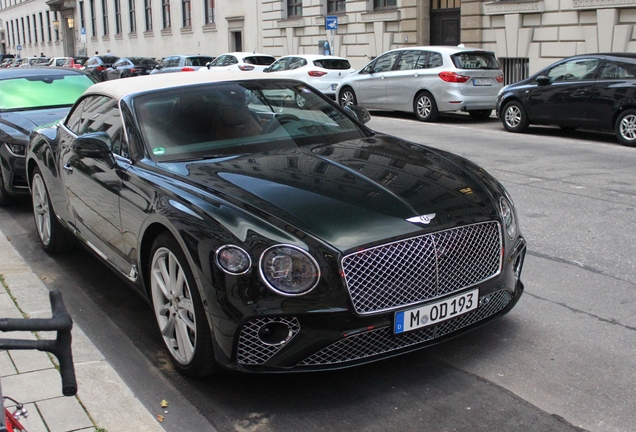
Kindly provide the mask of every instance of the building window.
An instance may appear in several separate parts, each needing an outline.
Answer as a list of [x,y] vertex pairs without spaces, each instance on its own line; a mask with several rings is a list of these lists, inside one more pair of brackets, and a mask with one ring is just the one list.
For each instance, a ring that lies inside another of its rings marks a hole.
[[213,0],[204,0],[205,16],[205,24],[214,24],[215,20],[215,1]]
[[191,27],[192,25],[191,14],[191,1],[189,0],[182,0],[182,27]]
[[163,29],[168,29],[171,27],[170,18],[170,0],[162,0],[162,19]]
[[153,27],[152,18],[152,0],[145,0],[145,31],[152,31]]
[[130,32],[132,33],[136,32],[136,15],[135,4],[135,0],[129,0],[129,14],[130,28]]
[[287,0],[287,13],[288,17],[291,17],[302,16],[302,0]]
[[345,10],[345,0],[327,0],[327,13],[344,12]]
[[397,0],[374,0],[373,5],[374,3],[374,10],[381,9],[391,8],[395,8],[397,5]]
[[[36,43],[38,42],[37,37],[37,31],[35,15],[33,15],[33,28],[35,36],[35,38],[34,42]],[[29,43],[31,43],[31,21],[28,16],[27,19],[27,20],[29,39]]]
[[529,58],[499,58],[504,75],[504,85],[507,85],[528,78],[529,74]]
[[106,36],[109,34],[108,17],[108,15],[107,0],[102,0],[103,21],[103,35]]
[[92,29],[92,37],[96,37],[97,33],[96,21],[95,4],[95,0],[90,0],[91,19]]
[[41,41],[44,42],[45,40],[44,28],[44,24],[42,12],[40,12],[39,15],[40,29]]
[[15,33],[14,22],[12,19],[11,24],[11,32],[13,44],[14,46],[19,44],[19,40],[17,44],[16,43],[16,38]]
[[48,41],[50,42],[52,41],[51,26],[50,13],[48,10],[46,15],[47,17],[47,25]]
[[22,37],[23,43],[27,44],[26,43],[26,33],[24,19],[25,18],[21,18]]
[[114,0],[115,12],[115,14],[116,34],[121,34],[122,32],[121,8],[121,0]]
[[85,18],[84,1],[80,2],[79,3],[80,21],[80,26],[81,28],[85,28],[86,27]]

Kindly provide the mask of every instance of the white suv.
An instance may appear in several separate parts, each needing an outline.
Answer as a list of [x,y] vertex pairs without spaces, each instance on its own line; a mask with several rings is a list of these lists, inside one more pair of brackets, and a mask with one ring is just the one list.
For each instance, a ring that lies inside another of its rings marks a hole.
[[495,106],[498,92],[503,86],[503,73],[493,52],[471,48],[443,46],[424,46],[391,50],[379,56],[360,70],[343,78],[336,92],[338,102],[342,105],[356,104],[366,108],[388,110],[414,112],[419,120],[430,122],[437,120],[440,112],[467,111],[474,119],[485,120],[490,116]]

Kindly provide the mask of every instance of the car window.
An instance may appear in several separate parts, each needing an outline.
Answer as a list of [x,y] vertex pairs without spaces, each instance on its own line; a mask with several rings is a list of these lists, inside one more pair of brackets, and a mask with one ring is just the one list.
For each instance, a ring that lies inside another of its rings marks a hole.
[[179,57],[167,57],[162,63],[162,67],[178,67],[179,65]]
[[82,114],[86,101],[86,99],[84,99],[77,104],[76,104],[73,110],[69,114],[66,120],[65,124],[67,128],[77,135],[79,128],[80,123]]
[[227,57],[226,55],[222,55],[217,57],[211,62],[210,61],[210,66],[223,66],[225,63]]
[[298,57],[296,58],[292,58],[290,62],[289,63],[288,69],[293,70],[293,69],[297,69],[306,65],[307,65],[307,61],[303,58]]
[[320,59],[313,62],[315,66],[321,67],[325,69],[336,70],[346,70],[351,68],[349,61],[344,59]]
[[636,67],[630,64],[607,61],[603,65],[600,72],[599,79],[632,79],[636,78]]
[[262,66],[267,66],[271,64],[275,61],[275,57],[265,56],[249,56],[244,58],[244,62],[250,64]]
[[421,51],[412,50],[414,51],[404,51],[400,57],[396,66],[396,70],[408,70],[417,69],[417,62],[420,55]]
[[228,56],[227,55],[223,64],[224,66],[228,65],[237,64],[239,63],[238,59],[235,56],[229,55]]
[[114,69],[115,68],[129,64],[127,60],[128,59],[121,59],[119,60],[113,64]]
[[600,60],[596,59],[591,59],[579,58],[566,61],[557,65],[548,71],[547,75],[550,79],[551,82],[574,81],[593,78],[595,68],[596,68]]
[[270,72],[285,70],[289,69],[288,68],[287,66],[291,58],[282,58],[272,63],[272,64],[268,70]]
[[461,52],[450,56],[455,66],[459,69],[476,69],[487,70],[498,69],[500,68],[494,54],[485,52]]
[[391,52],[383,55],[378,58],[375,62],[373,66],[373,73],[384,72],[392,69],[396,59],[397,59],[401,52],[397,51],[395,52]]
[[5,111],[19,109],[29,109],[73,105],[83,92],[93,84],[92,80],[82,73],[63,75],[43,72],[40,76],[0,80],[0,110]]
[[79,124],[74,131],[78,135],[83,135],[89,133],[102,131],[102,127],[103,119],[100,119],[100,114],[112,108],[117,103],[111,97],[95,95],[89,97],[84,100],[84,105]]

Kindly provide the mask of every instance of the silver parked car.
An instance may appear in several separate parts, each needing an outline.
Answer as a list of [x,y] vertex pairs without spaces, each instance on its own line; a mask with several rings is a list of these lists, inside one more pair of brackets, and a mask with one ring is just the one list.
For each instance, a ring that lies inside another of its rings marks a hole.
[[466,111],[475,119],[483,120],[489,118],[495,106],[498,92],[503,86],[503,73],[493,52],[473,48],[442,46],[423,46],[391,50],[379,56],[360,70],[342,79],[336,93],[338,102],[342,105],[357,104],[366,108],[414,112],[419,120],[429,122],[437,120],[440,112]]
[[196,55],[173,55],[164,58],[150,73],[152,74],[180,72],[187,72],[196,71],[205,66],[209,62],[216,58],[212,56]]

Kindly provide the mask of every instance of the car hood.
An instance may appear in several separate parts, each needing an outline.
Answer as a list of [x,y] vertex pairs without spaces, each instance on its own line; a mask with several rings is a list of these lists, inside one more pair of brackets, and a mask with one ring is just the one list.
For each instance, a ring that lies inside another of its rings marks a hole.
[[[342,252],[403,237],[449,228],[461,224],[498,219],[493,200],[497,186],[479,178],[479,172],[486,179],[493,179],[467,160],[389,136],[376,135],[372,138],[326,146],[300,148],[229,157],[225,159],[177,163],[162,163],[163,168],[182,174],[191,182],[222,195],[253,214],[257,214],[286,228],[291,225],[328,243]],[[406,219],[426,215],[421,222],[410,222]]]
[[39,126],[55,122],[66,116],[71,107],[64,107],[62,108],[42,109],[8,112],[0,113],[0,129],[6,134],[11,135],[14,139],[21,137],[25,140],[32,130]]

